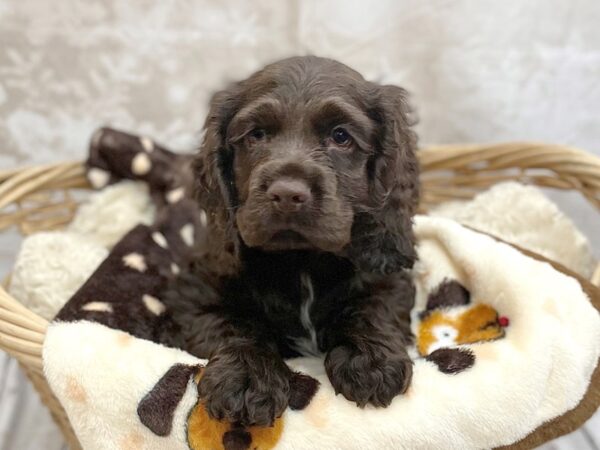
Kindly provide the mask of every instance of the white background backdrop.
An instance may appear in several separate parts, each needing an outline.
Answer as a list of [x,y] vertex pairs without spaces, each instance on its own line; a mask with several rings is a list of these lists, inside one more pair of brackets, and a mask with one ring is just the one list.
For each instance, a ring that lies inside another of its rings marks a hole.
[[[83,159],[91,131],[103,123],[150,135],[182,152],[194,149],[211,92],[279,57],[310,53],[333,57],[354,67],[371,79],[402,85],[413,93],[412,101],[419,113],[421,144],[539,140],[577,146],[600,155],[600,1],[590,0],[453,0],[318,1],[224,1],[0,0],[0,169],[38,163]],[[39,442],[38,433],[18,431],[45,427],[41,418],[37,426],[23,426],[36,417],[21,399],[28,398],[27,390],[11,372],[13,367],[6,362],[0,374],[0,429],[8,449],[50,448],[51,438]],[[598,256],[600,252],[600,216],[574,195],[553,195],[590,238]],[[0,237],[0,272],[7,272],[16,244],[13,236]],[[577,449],[593,448],[592,437],[579,434]],[[15,403],[19,412],[7,407]],[[17,429],[6,435],[6,427]],[[600,435],[593,426],[590,433]]]

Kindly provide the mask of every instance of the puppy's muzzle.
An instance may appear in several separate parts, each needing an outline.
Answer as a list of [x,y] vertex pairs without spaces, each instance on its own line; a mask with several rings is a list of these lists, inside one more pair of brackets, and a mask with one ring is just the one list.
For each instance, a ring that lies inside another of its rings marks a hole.
[[327,166],[306,158],[292,160],[287,158],[271,160],[255,168],[251,176],[247,199],[239,209],[236,218],[242,239],[250,247],[258,247],[270,251],[293,250],[315,248],[326,251],[338,251],[349,241],[352,212],[336,195],[337,179]]

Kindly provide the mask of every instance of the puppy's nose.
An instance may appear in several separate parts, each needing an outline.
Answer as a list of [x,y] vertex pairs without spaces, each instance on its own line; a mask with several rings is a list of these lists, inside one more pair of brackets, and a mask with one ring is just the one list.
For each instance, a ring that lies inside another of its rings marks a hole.
[[282,178],[273,182],[269,187],[267,191],[267,195],[275,207],[282,211],[289,212],[297,211],[311,202],[312,196],[310,188],[307,183],[299,179],[293,178]]

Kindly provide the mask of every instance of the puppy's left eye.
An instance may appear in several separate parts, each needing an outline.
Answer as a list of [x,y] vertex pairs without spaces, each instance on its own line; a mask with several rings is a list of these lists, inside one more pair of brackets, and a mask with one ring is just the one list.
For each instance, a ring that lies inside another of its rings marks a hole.
[[254,128],[248,135],[249,137],[254,140],[261,140],[265,138],[267,134],[265,129],[259,128]]
[[337,127],[332,130],[331,137],[334,142],[338,145],[343,146],[349,146],[352,142],[352,137],[346,129],[342,127]]

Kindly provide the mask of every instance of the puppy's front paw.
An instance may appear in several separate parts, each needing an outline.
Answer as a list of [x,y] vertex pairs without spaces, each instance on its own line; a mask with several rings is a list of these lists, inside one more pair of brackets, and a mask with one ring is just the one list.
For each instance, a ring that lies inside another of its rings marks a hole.
[[221,350],[209,362],[204,371],[199,384],[199,397],[204,401],[207,412],[212,418],[246,426],[271,426],[276,418],[281,416],[288,404],[290,371],[280,357],[268,352],[246,347]]
[[362,407],[369,403],[378,407],[384,407],[389,405],[395,396],[406,391],[412,378],[412,362],[404,350],[400,350],[397,354],[390,354],[389,350],[371,349],[362,352],[348,346],[339,346],[332,349],[328,354],[325,361],[325,367],[330,380],[337,394],[342,394],[346,399],[356,402],[358,406]]

